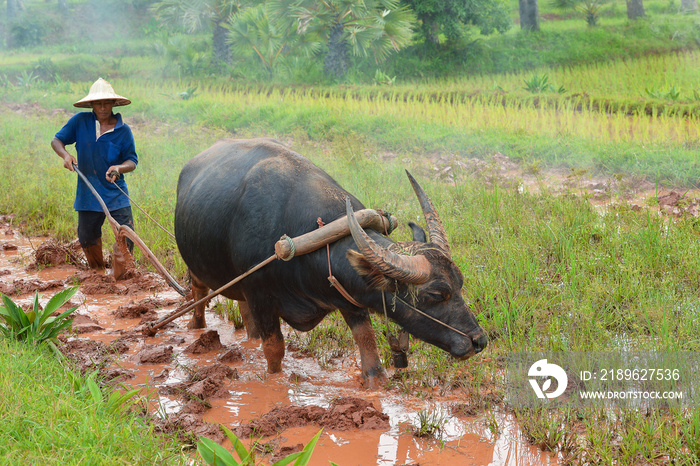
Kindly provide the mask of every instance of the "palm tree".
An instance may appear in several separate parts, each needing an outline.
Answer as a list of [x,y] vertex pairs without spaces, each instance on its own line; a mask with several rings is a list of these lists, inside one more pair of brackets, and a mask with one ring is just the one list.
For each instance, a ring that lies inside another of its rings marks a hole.
[[166,24],[179,24],[189,33],[203,31],[211,29],[213,34],[212,39],[214,61],[231,64],[231,51],[226,39],[227,30],[225,25],[231,16],[240,10],[241,4],[239,0],[163,0],[153,5],[153,11],[160,22]]
[[328,52],[325,58],[324,67],[327,72],[337,77],[341,77],[346,73],[348,66],[348,54],[365,57],[371,54],[377,63],[385,60],[392,51],[397,51],[409,44],[412,37],[412,25],[415,21],[415,16],[409,8],[399,6],[399,0],[270,0],[270,8],[282,17],[293,18],[296,23],[296,31],[303,36],[308,34],[317,35],[328,44]]
[[320,43],[309,35],[303,36],[297,34],[293,20],[290,24],[289,19],[270,13],[268,4],[261,4],[255,7],[245,9],[232,16],[227,25],[229,30],[228,41],[232,48],[234,53],[241,55],[255,54],[271,75],[277,63],[283,58],[293,52],[299,52],[307,56],[311,56],[318,51]]

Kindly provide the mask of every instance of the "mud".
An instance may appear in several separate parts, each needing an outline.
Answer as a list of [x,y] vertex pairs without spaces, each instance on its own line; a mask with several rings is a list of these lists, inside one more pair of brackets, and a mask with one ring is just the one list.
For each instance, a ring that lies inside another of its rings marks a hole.
[[135,303],[133,301],[126,305],[119,306],[113,313],[116,318],[127,319],[142,318],[146,315],[155,314],[153,311],[178,304],[181,300],[177,299],[161,299],[150,297]]
[[164,289],[166,285],[161,277],[153,273],[137,271],[131,271],[128,275],[127,279],[118,281],[111,275],[99,271],[87,270],[78,273],[68,278],[65,283],[74,284],[80,284],[82,293],[89,295],[115,294],[120,295],[131,295],[136,292],[143,291],[158,291]]
[[256,420],[240,426],[233,432],[241,438],[247,438],[253,436],[267,437],[279,434],[288,428],[306,426],[310,424],[336,431],[346,431],[354,429],[367,430],[386,430],[390,428],[389,416],[380,411],[371,403],[361,398],[349,397],[344,397],[334,400],[329,408],[325,409],[319,406],[289,406],[276,408]]
[[145,345],[136,355],[132,357],[132,361],[141,364],[160,364],[170,362],[173,357],[173,346],[161,344],[162,345]]
[[99,331],[104,330],[104,327],[100,326],[98,322],[86,315],[81,314],[73,313],[72,331],[77,334],[87,333]]
[[211,351],[218,350],[222,348],[218,332],[215,330],[207,330],[196,340],[191,344],[185,348],[185,353],[198,354],[207,353]]
[[77,240],[69,244],[60,244],[53,239],[49,239],[38,247],[35,253],[35,263],[29,266],[30,270],[37,269],[41,266],[56,266],[66,264],[73,264],[85,268],[86,264],[82,256],[81,248]]
[[[78,306],[72,332],[61,336],[60,349],[81,372],[88,375],[96,370],[99,382],[140,389],[151,400],[150,411],[155,432],[175,434],[185,443],[193,444],[198,436],[206,436],[218,442],[227,441],[219,426],[224,425],[240,435],[251,448],[256,441],[260,459],[270,463],[302,448],[320,429],[325,429],[314,452],[313,464],[379,464],[383,465],[422,464],[498,465],[555,464],[556,459],[531,447],[508,414],[496,412],[500,424],[511,428],[495,436],[484,427],[483,406],[452,407],[455,399],[431,394],[428,400],[387,390],[368,391],[361,388],[357,356],[335,358],[332,367],[323,365],[289,346],[282,373],[266,374],[266,363],[259,341],[247,339],[245,330],[235,330],[234,325],[207,310],[208,329],[190,330],[186,328],[189,316],[180,317],[153,337],[143,335],[138,328],[144,321],[167,316],[182,303],[182,298],[167,288],[159,276],[136,269],[134,277],[121,281],[114,280],[110,270],[98,272],[84,270],[79,261],[60,261],[70,255],[47,252],[72,250],[72,246],[36,240],[29,241],[13,233],[8,238],[19,249],[0,251],[0,286],[12,288],[14,300],[24,307],[30,304],[35,289],[43,292],[42,303],[62,287],[79,285],[79,291],[71,301],[70,306]],[[448,410],[451,414],[442,441],[414,438],[410,428],[419,412],[428,407]],[[39,260],[34,249],[47,251],[45,258]],[[28,267],[19,257],[35,257]]]
[[50,290],[58,290],[64,288],[64,282],[57,280],[44,281],[37,279],[16,279],[9,283],[0,280],[0,293],[10,296],[14,296],[36,292],[42,292]]

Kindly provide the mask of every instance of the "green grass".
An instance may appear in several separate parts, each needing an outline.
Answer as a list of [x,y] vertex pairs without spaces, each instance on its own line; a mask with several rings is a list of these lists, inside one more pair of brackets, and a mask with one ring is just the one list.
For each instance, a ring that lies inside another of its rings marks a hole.
[[189,458],[182,454],[180,445],[164,436],[155,436],[145,421],[126,411],[95,401],[89,391],[77,390],[71,379],[81,382],[82,376],[74,374],[70,378],[68,372],[48,349],[0,339],[0,411],[2,415],[0,426],[0,464],[43,464],[47,465],[86,464],[188,464]]

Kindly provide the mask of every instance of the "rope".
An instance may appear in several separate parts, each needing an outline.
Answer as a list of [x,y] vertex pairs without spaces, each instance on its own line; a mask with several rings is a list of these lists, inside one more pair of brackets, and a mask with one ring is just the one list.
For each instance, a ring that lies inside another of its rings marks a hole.
[[135,206],[145,215],[152,221],[167,234],[173,239],[171,240],[176,240],[175,236],[166,229],[146,212],[134,201],[115,183],[114,184],[120,192],[126,196],[129,201]]
[[450,329],[459,334],[468,338],[472,338],[470,336],[459,330],[433,317],[429,315],[415,307],[409,304],[396,295],[395,294],[395,298],[397,299],[407,306],[425,317],[426,317],[441,325],[445,326],[446,328]]
[[280,239],[282,240],[286,240],[288,243],[290,247],[290,255],[287,257],[282,257],[280,258],[285,261],[289,261],[294,258],[295,252],[295,246],[293,240],[289,236],[285,234]]
[[[347,291],[332,273],[330,254],[329,244],[326,244],[328,262],[329,274],[328,279],[332,287],[336,288],[336,289],[344,298],[357,307],[361,308],[365,307],[361,303],[357,302]],[[317,217],[317,222],[320,228],[325,225],[321,218]]]
[[177,310],[169,316],[160,320],[152,325],[145,327],[143,331],[144,334],[152,336],[156,334],[157,329],[163,326],[181,316],[189,312],[197,306],[204,303],[208,300],[214,297],[248,276],[277,259],[277,255],[272,255],[252,268],[227,283],[216,290],[212,291],[206,296],[197,301],[190,304],[181,310]]

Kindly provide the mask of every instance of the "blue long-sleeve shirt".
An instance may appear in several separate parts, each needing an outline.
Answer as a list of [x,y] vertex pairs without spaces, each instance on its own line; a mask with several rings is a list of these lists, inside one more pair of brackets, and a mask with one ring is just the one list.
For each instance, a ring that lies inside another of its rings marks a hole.
[[[113,130],[105,133],[97,138],[96,125],[96,115],[92,112],[81,112],[73,116],[55,136],[65,145],[76,144],[78,167],[102,198],[107,207],[111,211],[129,206],[131,202],[113,184],[106,180],[105,176],[109,166],[122,164],[127,161],[138,162],[133,135],[130,128],[122,122],[121,114],[116,113],[117,122]],[[74,207],[75,211],[102,211],[100,204],[83,181],[78,178]],[[127,186],[123,174],[115,183],[128,194]]]

